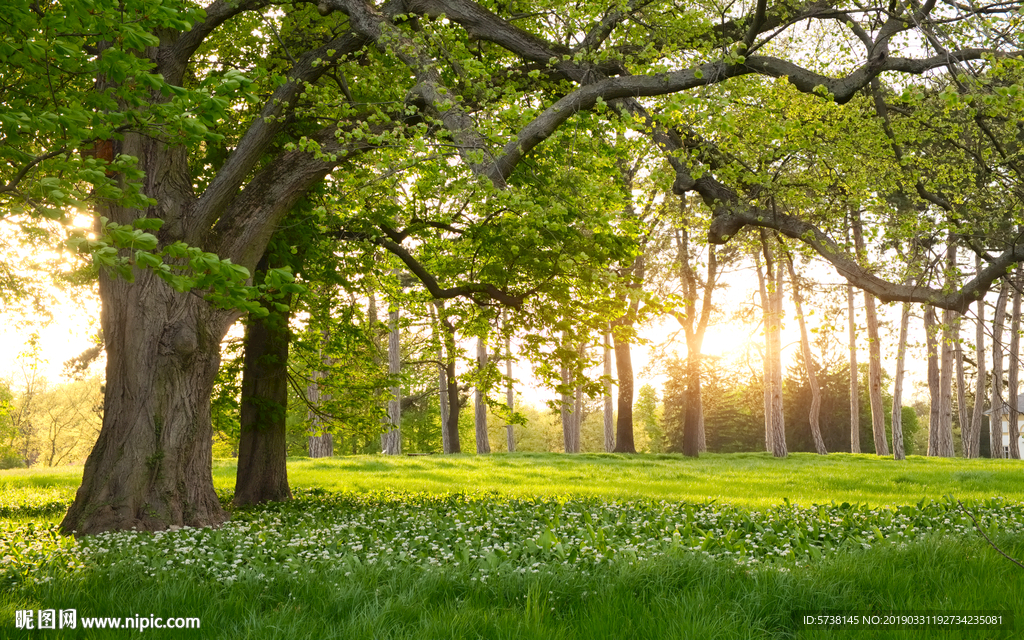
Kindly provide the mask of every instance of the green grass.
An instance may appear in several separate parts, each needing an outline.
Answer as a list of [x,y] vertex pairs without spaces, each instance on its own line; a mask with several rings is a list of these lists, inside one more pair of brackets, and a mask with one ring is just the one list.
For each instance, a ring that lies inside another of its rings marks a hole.
[[[902,462],[870,455],[833,454],[826,457],[796,453],[781,461],[763,453],[718,455],[710,454],[695,460],[676,455],[554,454],[520,454],[396,457],[358,456],[323,459],[290,459],[288,477],[293,488],[319,487],[332,491],[351,490],[365,492],[384,490],[436,493],[456,491],[492,491],[515,496],[583,495],[622,499],[647,498],[701,502],[712,500],[753,508],[765,508],[786,499],[802,504],[841,502],[893,505],[952,495],[964,499],[983,499],[994,495],[1024,502],[1021,461],[948,459],[913,456]],[[81,467],[67,468],[0,471],[0,510],[5,502],[20,503],[44,494],[72,499],[81,478]],[[234,460],[216,460],[213,469],[215,487],[223,491],[232,491],[235,478]]]
[[[1024,571],[988,546],[952,495],[962,500],[1005,553],[1024,559],[1024,500],[1019,461],[912,459],[902,464],[867,456],[795,456],[779,461],[763,455],[708,456],[694,461],[673,456],[527,455],[367,458],[289,461],[295,501],[235,512],[231,522],[217,530],[186,529],[158,534],[115,533],[74,541],[55,536],[55,522],[77,483],[79,470],[0,472],[0,506],[10,518],[0,524],[0,638],[135,638],[138,631],[19,631],[12,626],[18,609],[75,608],[81,616],[185,616],[201,618],[202,631],[145,631],[146,638],[598,639],[729,638],[1016,638],[1024,626]],[[796,613],[847,611],[1002,611],[1017,616],[1016,629],[839,631],[799,627]],[[235,469],[229,461],[217,461],[213,475],[219,490],[231,490]]]
[[[871,455],[835,454],[823,457],[812,454],[794,454],[781,461],[765,453],[707,455],[695,460],[676,455],[548,454],[406,457],[358,456],[325,460],[295,459],[289,463],[289,476],[293,486],[362,491],[389,489],[414,492],[491,491],[520,496],[583,495],[628,499],[640,497],[701,502],[714,500],[758,509],[779,503],[784,498],[803,504],[847,501],[878,505],[905,504],[909,499],[938,498],[952,494],[969,500],[998,496],[1024,501],[1021,461],[945,459],[911,456],[904,463]],[[215,483],[228,489],[234,485],[234,463],[219,460],[215,468]]]

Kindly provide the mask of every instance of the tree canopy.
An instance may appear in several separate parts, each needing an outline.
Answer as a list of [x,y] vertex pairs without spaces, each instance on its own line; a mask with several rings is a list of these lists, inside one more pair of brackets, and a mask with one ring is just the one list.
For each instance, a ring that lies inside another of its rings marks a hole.
[[[638,252],[636,227],[619,215],[633,198],[620,179],[631,141],[643,137],[663,152],[677,194],[697,192],[713,213],[708,239],[725,243],[745,225],[767,227],[807,244],[856,284],[885,300],[914,300],[961,311],[1024,256],[1024,244],[988,243],[981,271],[956,286],[892,282],[834,238],[837,218],[825,209],[900,193],[953,215],[958,211],[927,197],[963,182],[955,175],[930,183],[935,172],[917,161],[932,140],[908,138],[903,120],[937,103],[954,120],[985,104],[973,117],[987,168],[999,154],[999,176],[1012,172],[1020,148],[985,133],[999,127],[1019,138],[1018,52],[1021,17],[1013,4],[808,2],[678,3],[667,0],[610,0],[606,3],[328,0],[282,4],[265,0],[51,1],[17,0],[4,12],[0,56],[4,105],[0,115],[0,205],[6,214],[66,218],[73,208],[97,213],[96,236],[79,242],[100,266],[103,331],[108,357],[104,424],[77,499],[63,524],[65,532],[215,523],[225,518],[210,483],[210,397],[217,374],[220,341],[240,312],[268,313],[266,303],[295,292],[288,269],[270,269],[255,289],[246,280],[301,203],[313,202],[315,232],[386,250],[418,277],[429,298],[533,310],[532,318],[574,316],[564,305],[599,289],[620,304],[603,310],[606,318],[623,317],[634,300],[613,290],[627,284],[587,265],[629,262]],[[856,152],[885,155],[889,182],[923,186],[878,194]],[[910,106],[879,108],[902,87]]]

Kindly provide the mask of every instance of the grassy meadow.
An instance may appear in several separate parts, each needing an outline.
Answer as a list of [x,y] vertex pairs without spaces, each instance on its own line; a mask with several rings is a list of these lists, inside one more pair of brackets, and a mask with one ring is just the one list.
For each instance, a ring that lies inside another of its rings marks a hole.
[[[289,481],[293,488],[317,488],[329,491],[369,492],[382,490],[435,493],[489,491],[514,496],[590,496],[617,499],[645,498],[697,502],[717,501],[750,508],[766,508],[787,500],[805,505],[835,501],[878,505],[894,505],[951,495],[963,499],[982,499],[997,496],[1024,502],[1021,462],[1009,460],[927,458],[911,455],[904,463],[871,455],[834,454],[824,457],[800,452],[780,461],[765,453],[707,454],[695,460],[672,454],[577,454],[527,454],[432,456],[350,456],[325,459],[294,458],[289,461]],[[72,499],[81,479],[81,467],[0,471],[0,506]],[[214,462],[213,477],[217,491],[232,491],[235,480],[235,461],[220,459]]]
[[[997,612],[1014,617],[999,628],[874,628],[854,636],[878,638],[1015,638],[1024,627],[1024,569],[1004,557],[978,533],[979,526],[1007,555],[1024,559],[1024,485],[1020,461],[911,458],[903,464],[873,456],[797,454],[778,461],[765,454],[709,455],[695,461],[671,455],[505,454],[488,456],[358,457],[289,461],[294,501],[235,511],[230,522],[215,530],[186,528],[154,534],[120,532],[75,540],[59,537],[54,530],[80,479],[81,469],[0,471],[0,638],[129,638],[140,631],[15,629],[15,611],[76,608],[79,616],[184,616],[201,618],[202,630],[147,630],[141,635],[159,638],[601,638],[830,638],[847,631],[800,625],[801,613],[852,612]],[[216,461],[213,479],[226,504],[235,478],[232,461]]]

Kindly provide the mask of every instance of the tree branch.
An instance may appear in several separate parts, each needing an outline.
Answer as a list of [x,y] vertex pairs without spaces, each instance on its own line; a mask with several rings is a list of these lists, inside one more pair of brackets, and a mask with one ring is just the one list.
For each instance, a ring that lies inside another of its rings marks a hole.
[[406,266],[420,281],[432,296],[436,299],[449,299],[462,296],[472,299],[478,304],[486,304],[487,300],[496,300],[507,306],[517,309],[521,308],[525,295],[514,295],[500,289],[489,283],[473,283],[447,288],[441,288],[436,279],[420,262],[395,239],[399,237],[398,232],[386,226],[381,226],[382,230],[389,238],[369,239],[373,242],[386,249],[401,260]]
[[[322,0],[318,6],[322,12],[336,10],[343,12],[348,16],[353,29],[364,37],[376,43],[379,49],[392,53],[416,73],[416,84],[410,91],[410,101],[437,118],[449,133],[466,165],[477,175],[488,176],[498,188],[505,187],[504,180],[487,170],[495,163],[488,140],[477,130],[474,121],[455,99],[455,93],[446,86],[438,69],[436,61],[418,44],[406,36],[392,24],[392,17],[379,11],[365,0]],[[395,3],[394,12],[400,3]]]
[[322,130],[311,139],[319,143],[324,156],[319,158],[308,152],[299,150],[283,153],[253,177],[245,188],[230,203],[214,228],[211,243],[207,249],[252,270],[280,221],[315,183],[321,180],[339,164],[363,152],[373,149],[375,145],[362,138],[343,144],[335,140],[337,128],[331,127]]
[[[267,150],[284,125],[286,112],[292,108],[307,84],[318,80],[334,62],[363,48],[369,42],[363,36],[351,33],[346,33],[319,47],[304,54],[290,72],[288,81],[276,89],[266,103],[260,115],[249,128],[214,179],[197,202],[196,212],[190,228],[186,230],[187,237],[205,232],[223,214],[245,180]],[[333,50],[333,56],[327,53]]]
[[161,61],[167,82],[176,85],[181,85],[188,60],[214,30],[231,18],[244,12],[258,10],[273,4],[275,0],[216,0],[205,9],[205,18],[194,25],[191,30],[181,35],[170,48],[168,57]]

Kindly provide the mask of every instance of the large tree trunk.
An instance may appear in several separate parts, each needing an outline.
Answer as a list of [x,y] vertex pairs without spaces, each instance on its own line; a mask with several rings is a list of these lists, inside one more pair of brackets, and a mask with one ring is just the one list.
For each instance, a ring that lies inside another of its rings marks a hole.
[[[968,429],[962,429],[964,457],[969,458],[977,458],[980,454],[980,435],[983,419],[987,377],[984,341],[985,329],[985,302],[983,297],[977,301],[976,317],[976,344],[977,376],[973,410],[970,424]],[[980,272],[981,264],[981,257],[976,255],[975,260],[976,269]]]
[[209,401],[220,362],[219,344],[236,314],[214,309],[199,296],[175,291],[150,272],[136,270],[134,283],[112,277],[102,270],[98,279],[102,306],[101,321],[107,352],[103,425],[97,441],[85,464],[82,483],[72,505],[61,524],[62,533],[90,534],[110,530],[160,530],[172,526],[206,526],[219,524],[227,518],[214,491],[212,479],[212,432]]
[[698,452],[704,454],[707,450],[706,434],[705,423],[705,418],[703,410],[703,396],[701,391],[701,397],[699,398],[698,409],[699,414],[698,433]]
[[1019,279],[1013,290],[1011,309],[1009,358],[1008,359],[1008,385],[1007,396],[1009,421],[1008,426],[1008,459],[1020,459],[1019,440],[1019,405],[1018,401],[1019,391],[1018,379],[1020,356],[1021,295]]
[[[476,446],[477,454],[487,454],[491,452],[487,428],[487,409],[485,399],[485,395],[480,383],[478,381],[475,394],[475,424]],[[477,357],[478,371],[481,377],[487,365],[488,357],[486,343],[482,337],[477,339]]]
[[902,422],[902,393],[905,370],[905,362],[907,335],[909,325],[910,307],[909,303],[903,303],[902,306],[899,339],[897,351],[896,368],[893,391],[892,410],[892,431],[894,460],[905,460],[905,449]]
[[[263,318],[250,314],[245,336],[240,418],[240,437],[234,501],[235,505],[249,505],[291,499],[287,477],[287,450],[286,427],[288,384],[287,364],[290,338],[288,325],[290,314],[268,306],[268,315]],[[257,279],[266,272],[268,266],[266,256],[257,268]]]
[[[113,276],[103,268],[99,275],[99,293],[102,305],[101,322],[107,356],[103,422],[100,435],[87,460],[76,498],[61,524],[62,533],[90,534],[110,530],[160,530],[172,526],[210,526],[227,519],[213,488],[210,398],[220,362],[220,342],[239,312],[215,309],[199,295],[177,292],[150,271],[133,269],[133,282]],[[123,225],[145,216],[170,220],[160,234],[161,239],[195,241],[189,235],[170,237],[194,206],[193,186],[188,174],[187,149],[167,146],[156,136],[126,134],[118,151],[139,158],[139,167],[146,172],[142,192],[158,201],[152,209],[146,211],[97,205],[97,214]],[[250,247],[255,253],[250,268],[263,252],[267,238],[253,238]]]
[[1002,429],[1002,417],[1006,411],[1003,395],[1003,351],[1002,336],[1004,327],[1006,302],[1009,290],[1008,282],[1004,279],[1001,284],[994,313],[993,330],[993,356],[990,422],[990,458],[1003,458]]
[[603,412],[604,442],[605,451],[610,452],[614,451],[615,445],[615,434],[613,421],[614,415],[612,392],[611,336],[610,331],[605,331],[603,338],[603,371],[605,379],[604,382],[604,408]]
[[809,413],[809,424],[816,452],[821,455],[826,455],[827,451],[820,430],[820,417],[821,393],[817,378],[816,366],[811,351],[810,342],[803,311],[802,300],[797,276],[791,255],[787,255],[787,262],[792,288],[792,295],[798,320],[801,337],[801,350],[811,395],[811,403]]

